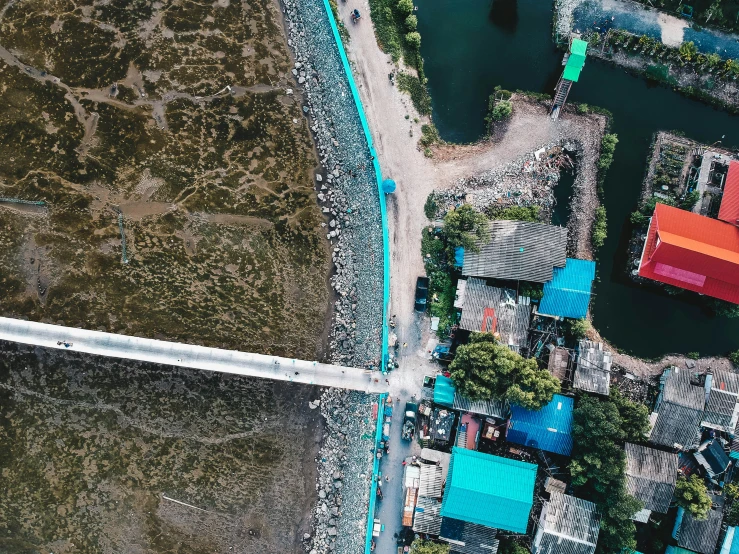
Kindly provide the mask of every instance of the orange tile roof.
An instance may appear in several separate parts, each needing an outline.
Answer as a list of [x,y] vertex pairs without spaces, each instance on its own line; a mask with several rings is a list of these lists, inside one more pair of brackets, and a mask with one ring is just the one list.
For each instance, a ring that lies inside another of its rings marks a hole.
[[724,191],[720,207],[718,218],[733,225],[737,225],[739,221],[739,162],[735,161],[730,161],[729,169],[724,187]]

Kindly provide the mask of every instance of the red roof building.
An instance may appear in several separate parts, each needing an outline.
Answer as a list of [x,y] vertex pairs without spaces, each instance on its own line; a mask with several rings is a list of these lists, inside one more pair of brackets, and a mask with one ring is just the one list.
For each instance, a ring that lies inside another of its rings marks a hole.
[[662,204],[657,204],[650,225],[639,268],[639,276],[739,304],[739,227],[720,221]]
[[739,225],[739,162],[735,161],[731,161],[725,183],[723,195],[718,216],[719,219],[733,225]]

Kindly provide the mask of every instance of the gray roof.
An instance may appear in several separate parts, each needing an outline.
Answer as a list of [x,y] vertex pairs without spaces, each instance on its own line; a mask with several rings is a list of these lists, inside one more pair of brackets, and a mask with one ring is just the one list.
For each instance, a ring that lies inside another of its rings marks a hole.
[[499,542],[496,538],[497,533],[496,529],[447,517],[443,517],[441,527],[439,534],[440,539],[450,543],[451,546],[449,554],[496,554],[499,546]]
[[[472,331],[481,331],[498,332],[501,342],[516,350],[526,345],[532,308],[528,298],[517,298],[514,290],[488,286],[484,279],[467,278],[463,302],[461,306],[462,313],[459,325],[461,329]],[[494,330],[492,318],[484,316],[486,309],[492,310],[496,323]]]
[[441,523],[441,517],[440,512],[442,503],[437,499],[426,497],[419,497],[416,504],[413,522],[413,531],[419,533],[426,533],[435,535],[439,534]]
[[496,399],[473,401],[455,392],[453,403],[453,409],[491,417],[495,417],[499,419],[506,419],[509,414],[510,408],[507,400]]
[[678,455],[635,444],[625,443],[626,459],[626,485],[628,493],[644,503],[644,508],[661,513],[667,513],[674,493],[677,478],[678,464]]
[[716,548],[721,528],[723,513],[723,501],[721,497],[712,497],[715,508],[711,509],[706,520],[697,520],[688,511],[683,511],[682,520],[676,537],[678,542],[678,546],[688,549],[701,554],[713,554]]
[[732,434],[739,419],[739,407],[737,403],[739,392],[739,374],[718,370],[711,375],[706,375],[706,381],[710,380],[710,390],[702,420],[703,425]]
[[443,469],[440,465],[432,464],[421,464],[419,491],[419,496],[435,498],[440,499],[442,495]]
[[548,362],[548,371],[555,377],[561,380],[565,380],[567,378],[568,370],[570,367],[570,354],[567,348],[560,347],[553,347],[550,351]]
[[592,554],[596,547],[600,524],[600,518],[594,503],[556,492],[551,494],[550,500],[544,503],[533,545],[533,554]]
[[523,280],[543,283],[552,279],[554,267],[565,267],[566,257],[567,229],[538,223],[501,220],[494,220],[489,225],[490,236],[489,241],[478,243],[479,253],[469,251],[465,252],[462,274],[468,276],[515,280]]
[[673,367],[665,371],[662,378],[663,383],[663,389],[659,396],[655,410],[658,416],[650,436],[650,441],[665,446],[672,447],[676,444],[685,448],[695,445],[697,433],[702,418],[705,402],[705,392],[703,387],[690,384],[690,372]]
[[573,387],[579,389],[599,394],[608,396],[610,389],[610,374],[613,357],[611,353],[605,350],[603,343],[584,340],[580,340],[579,346],[578,363],[574,378]]

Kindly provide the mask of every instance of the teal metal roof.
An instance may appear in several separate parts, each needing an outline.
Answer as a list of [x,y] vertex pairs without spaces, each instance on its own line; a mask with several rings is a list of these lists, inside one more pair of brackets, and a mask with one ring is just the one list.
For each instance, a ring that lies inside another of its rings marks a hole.
[[455,389],[451,379],[440,374],[436,378],[434,389],[434,401],[435,403],[447,406],[452,407],[454,403]]
[[441,509],[441,516],[517,533],[526,533],[529,516],[533,503],[533,496],[537,470],[536,465],[455,447],[452,453],[447,483]]
[[737,527],[731,526],[727,528],[727,531],[719,554],[739,554],[739,533],[737,533]]
[[581,71],[585,62],[588,42],[578,39],[574,39],[570,46],[570,53],[564,71],[563,78],[577,83]]
[[538,311],[539,313],[554,316],[580,319],[586,316],[590,300],[592,285],[595,275],[595,262],[591,261],[567,258],[565,268],[554,268],[552,280],[544,283],[543,296]]

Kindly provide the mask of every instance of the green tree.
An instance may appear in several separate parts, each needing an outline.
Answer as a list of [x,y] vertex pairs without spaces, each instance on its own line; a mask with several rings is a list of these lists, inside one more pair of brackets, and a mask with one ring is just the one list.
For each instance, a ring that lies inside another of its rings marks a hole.
[[693,41],[685,42],[679,47],[679,55],[684,61],[689,62],[693,60],[697,56],[698,52],[697,48]]
[[484,214],[476,211],[471,205],[466,204],[454,210],[449,211],[444,218],[444,235],[449,244],[453,248],[461,245],[466,250],[474,252],[480,252],[477,243],[486,240],[488,236],[488,221]]
[[560,391],[560,381],[545,369],[539,369],[536,361],[532,359],[524,359],[519,366],[516,381],[507,389],[506,398],[512,403],[530,410],[537,410],[550,402],[555,394]]
[[724,71],[729,75],[734,77],[739,76],[739,61],[732,59],[727,59],[724,65]]
[[725,485],[724,492],[727,498],[731,500],[735,500],[739,495],[739,485],[732,482]]
[[650,428],[649,419],[649,410],[645,405],[631,401],[626,397],[622,395],[618,389],[612,389],[609,398],[617,407],[621,421],[621,426],[625,440],[632,441],[639,441],[648,433]]
[[728,353],[728,357],[729,359],[734,365],[739,367],[739,350]]
[[398,0],[396,7],[398,11],[402,16],[406,17],[412,13],[414,9],[413,2],[412,0]]
[[408,45],[412,48],[416,50],[420,49],[421,41],[421,36],[419,32],[414,31],[412,32],[408,32],[405,36],[405,40]]
[[715,314],[721,317],[734,318],[739,317],[739,305],[729,302],[718,299],[712,299],[712,306]]
[[628,494],[623,487],[611,493],[607,502],[602,508],[602,516],[600,532],[598,538],[598,545],[601,551],[620,552],[632,552],[636,550],[635,525],[631,518],[636,513],[643,508],[643,504]]
[[416,539],[411,545],[410,554],[448,554],[450,549],[450,545],[446,543],[436,543],[430,540]]
[[579,319],[575,320],[572,320],[570,324],[570,332],[575,339],[582,339],[586,337],[591,327],[589,322],[585,319]]
[[512,113],[513,106],[511,100],[501,100],[496,103],[491,112],[490,119],[495,122],[500,121],[509,117]]
[[596,208],[595,217],[592,230],[592,244],[595,249],[602,247],[607,236],[607,224],[606,211],[605,207],[601,205]]
[[707,518],[712,502],[707,490],[705,483],[697,474],[692,474],[689,479],[682,477],[678,478],[675,493],[675,500],[676,504],[692,514],[694,518],[703,520]]
[[684,199],[680,201],[679,206],[682,209],[690,211],[696,204],[701,198],[699,190],[694,190],[686,195]]
[[618,142],[618,138],[616,134],[605,134],[601,143],[601,153],[597,164],[599,169],[602,172],[607,171],[612,163],[616,146]]
[[499,545],[498,554],[530,554],[530,551],[526,547],[522,545],[510,538],[505,537],[501,537]]
[[404,22],[405,28],[409,31],[415,31],[417,28],[417,16],[412,14],[407,16]]
[[711,53],[706,56],[707,62],[710,68],[715,69],[719,67],[721,63],[722,59],[721,56],[715,53]]

